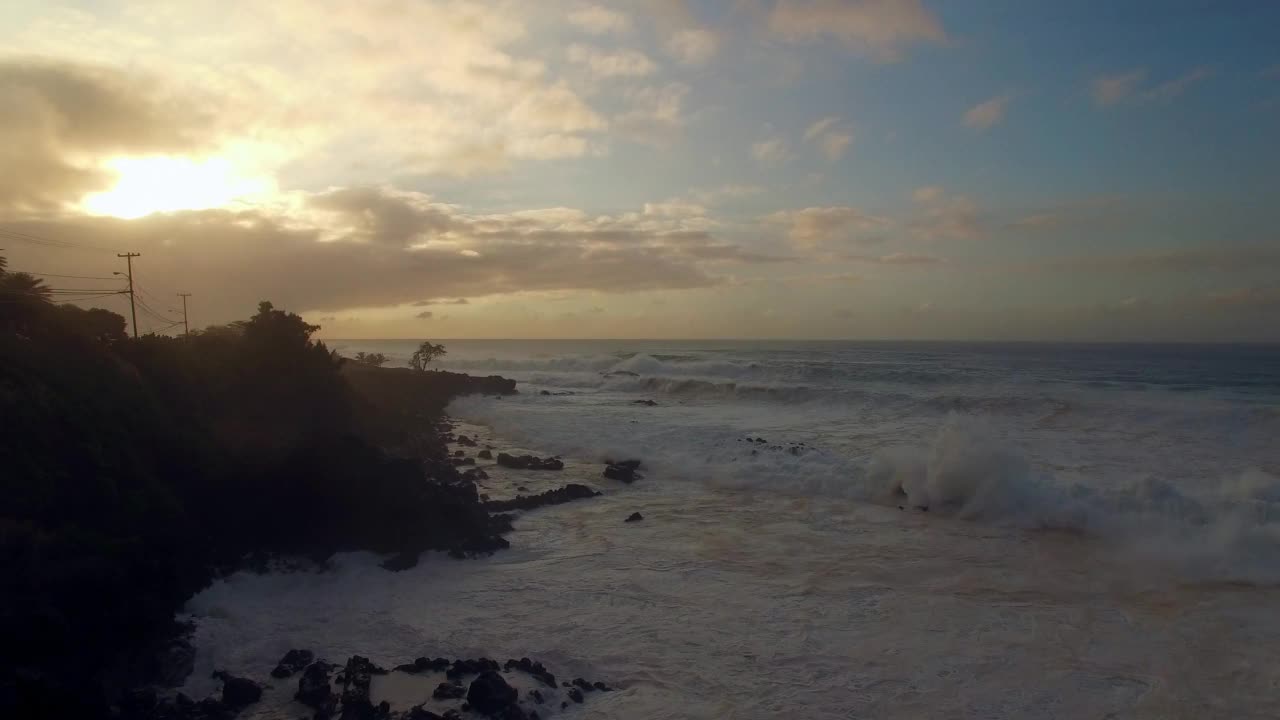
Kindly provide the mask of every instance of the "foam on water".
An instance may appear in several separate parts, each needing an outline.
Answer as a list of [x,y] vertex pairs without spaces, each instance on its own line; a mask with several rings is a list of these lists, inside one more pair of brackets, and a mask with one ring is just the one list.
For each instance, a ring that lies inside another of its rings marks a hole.
[[[567,713],[605,718],[772,717],[799,709],[814,718],[881,717],[1271,717],[1280,676],[1280,446],[1280,352],[1260,350],[897,346],[752,346],[700,343],[450,343],[449,369],[506,374],[522,381],[519,397],[459,399],[450,411],[499,448],[566,456],[564,474],[506,477],[500,469],[482,491],[504,497],[518,483],[594,482],[607,492],[599,498],[519,516],[510,551],[467,564],[432,558],[407,573],[386,574],[369,555],[343,556],[332,574],[228,577],[193,600],[204,676],[215,667],[261,674],[289,647],[309,647],[333,659],[360,652],[390,665],[422,654],[537,657],[567,673],[603,678],[622,691]],[[643,458],[646,480],[626,487],[599,478],[599,462],[607,457]],[[374,343],[349,347],[407,357],[406,346]],[[620,522],[636,509],[646,516],[641,524]],[[278,705],[265,716],[291,717]]]

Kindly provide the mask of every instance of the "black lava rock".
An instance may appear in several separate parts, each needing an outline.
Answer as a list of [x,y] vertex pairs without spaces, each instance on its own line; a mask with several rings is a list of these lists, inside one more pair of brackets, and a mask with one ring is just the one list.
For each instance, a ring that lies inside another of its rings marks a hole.
[[304,669],[313,662],[314,656],[310,650],[291,649],[283,657],[272,671],[270,676],[280,679],[286,678]]
[[329,664],[322,662],[316,662],[306,667],[299,681],[298,690],[295,697],[298,701],[318,711],[322,711],[332,704],[332,690],[329,679],[329,675],[332,668]]
[[636,400],[631,404],[642,405],[651,407],[659,405],[656,401],[649,399],[642,400]]
[[644,477],[635,470],[638,465],[638,460],[635,465],[629,463],[623,464],[608,464],[602,474],[606,478],[623,482],[629,484]]
[[579,704],[584,702],[584,698],[582,693],[579,689],[575,687],[570,689],[567,694],[570,699]]
[[512,469],[529,470],[562,470],[564,466],[563,462],[557,458],[541,458],[529,455],[515,456],[505,453],[498,453],[496,460],[498,465]]
[[626,518],[625,522],[629,523],[634,522],[642,521],[644,518],[642,514],[638,512],[634,512]]
[[467,694],[467,702],[478,712],[489,715],[495,715],[503,711],[508,707],[516,703],[518,696],[517,691],[508,684],[499,673],[487,669],[477,677],[471,684]]
[[532,496],[518,496],[511,500],[488,501],[484,503],[485,509],[491,512],[503,512],[513,510],[527,510],[547,505],[562,504],[573,500],[594,497],[601,494],[584,485],[573,483],[562,487]]
[[262,695],[262,688],[256,683],[245,678],[231,676],[225,673],[218,673],[223,681],[222,698],[222,704],[230,708],[237,709],[243,708],[260,700]]
[[432,695],[434,699],[455,699],[462,698],[466,693],[466,689],[459,684],[445,682],[437,686]]
[[480,459],[492,459],[493,457],[491,450],[485,449],[479,451],[476,457]]

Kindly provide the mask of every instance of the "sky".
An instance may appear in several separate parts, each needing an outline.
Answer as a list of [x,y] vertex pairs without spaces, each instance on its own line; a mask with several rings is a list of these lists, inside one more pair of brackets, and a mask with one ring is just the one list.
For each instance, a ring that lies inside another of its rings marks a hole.
[[126,296],[87,297],[119,287],[124,252],[133,252],[142,330],[174,332],[186,292],[194,328],[248,317],[261,299],[304,315],[327,338],[770,338],[1142,341],[1280,341],[1280,4],[1271,2],[948,0],[681,0],[490,2],[443,0],[150,2],[10,0],[0,8],[0,241],[12,269],[40,272],[53,287],[86,291],[84,303],[128,313]]

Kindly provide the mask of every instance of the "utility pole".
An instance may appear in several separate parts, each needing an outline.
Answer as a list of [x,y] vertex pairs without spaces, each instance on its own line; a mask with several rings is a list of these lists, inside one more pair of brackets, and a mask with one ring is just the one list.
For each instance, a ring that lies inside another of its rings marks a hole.
[[182,298],[183,312],[184,336],[189,338],[189,329],[187,309],[187,298],[191,296],[191,293],[178,293],[176,294]]
[[134,290],[132,278],[132,268],[131,264],[132,258],[140,256],[139,253],[128,252],[123,254],[117,254],[117,257],[125,258],[127,262],[127,272],[126,276],[129,284],[128,293],[130,296],[132,323],[132,327],[134,339],[138,338],[138,328],[136,316],[136,307],[134,297]]

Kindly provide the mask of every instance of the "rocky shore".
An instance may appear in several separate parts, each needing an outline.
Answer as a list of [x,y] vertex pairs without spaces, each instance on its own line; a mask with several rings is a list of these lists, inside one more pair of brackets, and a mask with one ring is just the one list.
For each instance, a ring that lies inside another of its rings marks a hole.
[[[526,658],[510,659],[501,664],[489,658],[455,659],[423,656],[388,670],[357,654],[339,665],[316,657],[310,650],[290,650],[266,678],[252,679],[215,671],[214,677],[223,683],[219,694],[197,701],[182,693],[162,698],[152,688],[130,692],[121,703],[124,716],[141,720],[231,720],[263,700],[266,693],[289,697],[289,709],[305,710],[313,720],[460,720],[465,716],[513,720],[540,720],[542,715],[586,703],[591,694],[613,692],[608,684],[579,677],[560,681],[543,663]],[[384,695],[376,680],[393,674],[414,682],[397,682],[412,689],[395,692],[395,706]]]
[[[381,567],[393,573],[415,567],[422,553],[436,549],[460,560],[484,555],[510,547],[503,535],[512,529],[519,513],[599,496],[602,490],[577,482],[563,483],[556,480],[565,466],[561,459],[503,450],[463,433],[442,411],[450,398],[465,394],[512,394],[516,383],[499,377],[477,378],[450,373],[410,373],[391,370],[356,368],[345,371],[358,397],[363,423],[386,450],[421,468],[398,486],[375,489],[382,512],[399,517],[403,507],[419,508],[451,498],[450,510],[466,520],[435,537],[400,535],[400,545],[369,541],[364,548],[388,554]],[[191,671],[194,649],[179,635],[159,659],[158,682],[124,694],[113,708],[114,717],[143,720],[231,720],[261,700],[265,691],[278,697],[283,683],[293,687],[289,699],[314,720],[429,720],[480,716],[514,720],[539,718],[588,700],[592,693],[611,691],[607,683],[579,678],[560,682],[542,663],[523,658],[499,663],[493,660],[420,657],[387,670],[358,655],[340,665],[316,658],[310,650],[291,650],[266,677],[235,677],[221,672],[222,692],[197,700],[163,688],[179,687]],[[402,708],[378,699],[373,678],[412,675],[421,702]],[[604,488],[640,480],[638,459],[606,462],[596,483]],[[258,564],[258,571],[277,571],[291,562],[278,557]],[[325,548],[314,558],[320,559],[331,550]],[[490,471],[502,481],[491,482]],[[525,485],[541,485],[535,492]],[[641,519],[637,512],[627,522]]]

